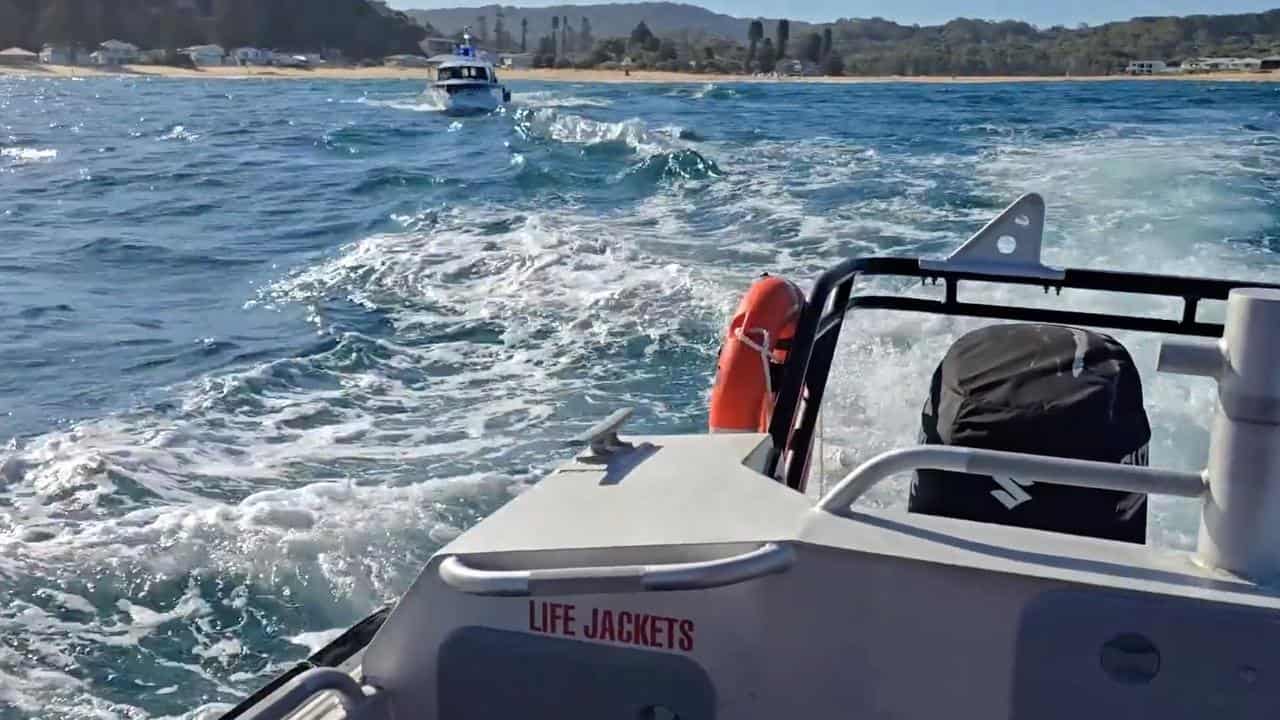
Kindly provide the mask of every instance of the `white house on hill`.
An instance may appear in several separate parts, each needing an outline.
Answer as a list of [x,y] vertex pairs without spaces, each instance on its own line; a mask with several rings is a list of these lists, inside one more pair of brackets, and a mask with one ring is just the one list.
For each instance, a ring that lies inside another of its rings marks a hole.
[[77,58],[75,50],[69,46],[46,44],[43,47],[39,55],[40,62],[44,64],[57,65],[75,65]]
[[187,55],[197,67],[214,66],[220,66],[224,64],[224,59],[226,55],[224,48],[219,45],[202,45],[185,48],[180,51],[181,53]]
[[1164,61],[1154,60],[1149,61],[1135,61],[1130,63],[1124,72],[1134,75],[1149,75],[1169,72],[1169,67]]
[[133,44],[116,40],[109,40],[100,44],[99,50],[90,55],[91,62],[96,65],[113,66],[135,63],[139,57],[139,48]]
[[254,65],[266,65],[270,64],[273,54],[271,51],[252,47],[242,47],[232,50],[231,57],[234,63],[241,66]]
[[18,47],[11,47],[0,52],[0,65],[30,65],[35,64],[38,60],[38,54]]

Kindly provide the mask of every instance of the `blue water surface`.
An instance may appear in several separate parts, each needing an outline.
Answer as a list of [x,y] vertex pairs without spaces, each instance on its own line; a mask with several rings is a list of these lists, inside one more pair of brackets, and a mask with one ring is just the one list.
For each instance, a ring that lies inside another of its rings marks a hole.
[[[529,485],[565,454],[560,442],[623,405],[637,408],[635,428],[669,433],[701,430],[722,326],[750,278],[765,270],[808,283],[829,264],[858,253],[945,253],[1023,191],[1041,191],[1049,202],[1048,260],[1085,266],[1276,279],[1280,198],[1280,87],[1271,83],[1144,82],[810,85],[609,85],[513,83],[514,105],[489,117],[452,118],[435,110],[417,82],[0,78],[0,444],[0,604],[0,717],[169,717],[224,708],[345,626],[401,593],[434,550]],[[964,323],[876,317],[851,325],[829,402],[827,472],[913,438],[927,374]],[[1211,389],[1147,378],[1155,463],[1195,468],[1204,450]],[[1185,505],[1156,506],[1154,541],[1185,546],[1195,522]]]

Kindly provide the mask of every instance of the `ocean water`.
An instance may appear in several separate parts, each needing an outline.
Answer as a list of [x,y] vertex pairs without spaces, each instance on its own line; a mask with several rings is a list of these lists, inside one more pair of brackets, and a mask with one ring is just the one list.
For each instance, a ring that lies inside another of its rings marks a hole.
[[[700,431],[722,326],[750,279],[765,269],[808,285],[824,267],[853,254],[943,254],[1023,191],[1041,191],[1049,203],[1046,261],[1081,266],[1280,280],[1280,85],[1155,83],[808,86],[616,86],[515,84],[515,105],[496,116],[456,119],[437,113],[413,82],[66,80],[0,78],[0,717],[149,718],[213,715],[406,587],[432,551],[530,485],[567,453],[560,442],[624,405],[636,408],[636,431]],[[869,312],[846,328],[824,418],[823,482],[870,455],[913,440],[929,375],[948,345],[976,322]],[[1152,464],[1189,469],[1203,463],[1214,393],[1209,383],[1155,376],[1155,339],[1122,336],[1141,364],[1153,427]],[[1184,548],[1195,542],[1195,506],[1157,499],[1150,542]],[[1167,307],[1078,294],[1060,300],[1035,295],[1028,301],[1146,312]],[[868,503],[901,505],[903,482],[880,487]],[[1021,298],[1019,292],[981,289],[990,300]]]

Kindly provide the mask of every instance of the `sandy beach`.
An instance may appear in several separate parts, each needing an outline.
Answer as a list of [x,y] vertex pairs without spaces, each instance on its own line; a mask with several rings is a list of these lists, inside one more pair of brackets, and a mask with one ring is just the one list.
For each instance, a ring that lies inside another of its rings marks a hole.
[[[624,72],[607,70],[534,69],[500,71],[503,80],[578,83],[642,83],[665,84],[716,83],[818,83],[841,84],[898,83],[946,83],[969,84],[994,83],[1142,81],[1280,82],[1279,72],[1250,73],[1228,72],[1205,74],[1180,74],[1145,76],[1112,75],[1108,76],[867,76],[780,78],[737,75],[643,71]],[[429,69],[388,67],[300,69],[267,67],[213,67],[197,69],[144,65],[104,68],[36,65],[32,66],[0,66],[0,75],[32,77],[105,77],[118,76],[178,78],[375,80],[408,79],[427,81],[430,77]]]

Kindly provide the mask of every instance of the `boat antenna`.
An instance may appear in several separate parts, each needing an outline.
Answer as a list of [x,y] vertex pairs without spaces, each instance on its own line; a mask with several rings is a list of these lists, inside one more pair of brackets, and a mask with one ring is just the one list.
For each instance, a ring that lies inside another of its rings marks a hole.
[[470,57],[473,53],[471,42],[471,29],[469,25],[463,28],[463,43],[459,48],[459,55]]

